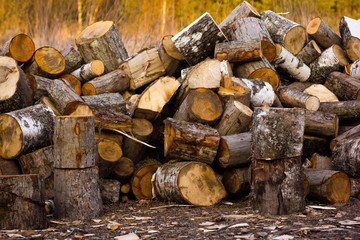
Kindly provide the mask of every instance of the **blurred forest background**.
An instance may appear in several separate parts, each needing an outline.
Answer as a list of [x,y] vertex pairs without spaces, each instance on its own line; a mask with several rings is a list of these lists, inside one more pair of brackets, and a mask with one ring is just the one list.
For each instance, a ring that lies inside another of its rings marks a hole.
[[[0,45],[16,34],[22,32],[29,34],[34,40],[37,48],[43,46],[51,46],[61,50],[68,45],[75,45],[74,40],[78,33],[88,25],[100,20],[111,20],[115,22],[126,47],[131,55],[144,47],[155,46],[164,35],[176,33],[207,11],[212,15],[215,21],[219,24],[242,0],[154,0],[150,1],[144,0],[0,0]],[[319,16],[337,32],[341,17],[345,15],[356,19],[360,19],[360,0],[248,0],[259,12],[270,9],[276,12],[286,13],[286,17],[299,23],[306,27],[309,21],[313,18]]]

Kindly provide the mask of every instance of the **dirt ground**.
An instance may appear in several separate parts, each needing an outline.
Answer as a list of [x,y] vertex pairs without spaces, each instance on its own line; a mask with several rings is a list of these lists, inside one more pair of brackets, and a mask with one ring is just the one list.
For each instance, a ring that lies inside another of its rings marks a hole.
[[[103,216],[89,221],[70,221],[55,219],[49,214],[49,228],[43,230],[25,231],[14,230],[0,231],[0,239],[124,239],[128,240],[137,239],[166,239],[170,240],[179,239],[310,239],[360,239],[360,200],[352,197],[347,204],[323,205],[313,202],[308,202],[305,212],[283,216],[262,216],[252,209],[250,200],[246,198],[239,200],[227,200],[210,207],[196,207],[174,203],[154,200],[130,200],[125,203],[105,205]],[[321,209],[322,205],[327,209]]]

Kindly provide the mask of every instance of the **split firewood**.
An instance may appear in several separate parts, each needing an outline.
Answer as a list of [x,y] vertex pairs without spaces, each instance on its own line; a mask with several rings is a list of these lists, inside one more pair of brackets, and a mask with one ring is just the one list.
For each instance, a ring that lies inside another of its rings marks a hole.
[[45,198],[44,179],[42,175],[26,174],[27,175],[22,175],[0,176],[0,204],[2,217],[0,219],[0,229],[22,229],[27,230],[34,229],[43,229],[48,227],[47,218],[45,208]]
[[151,199],[153,195],[152,194],[152,190],[151,179],[153,175],[156,171],[161,165],[161,163],[154,159],[146,159],[136,164],[134,174],[130,182],[131,184],[131,188],[132,192],[136,199],[140,200],[141,199]]
[[130,89],[136,89],[145,85],[153,81],[166,74],[166,71],[156,48],[146,49],[141,51],[131,58],[125,61],[120,64],[119,69],[124,71],[130,79]]
[[358,126],[353,127],[350,129],[341,134],[338,135],[338,136],[331,140],[330,144],[330,148],[332,152],[334,148],[337,143],[340,142],[352,139],[360,138],[360,125],[356,125]]
[[214,56],[214,49],[217,42],[223,42],[227,39],[209,13],[206,12],[196,20],[174,36],[172,39],[176,47],[183,56],[190,66],[195,65],[208,57]]
[[97,95],[82,96],[82,98],[89,106],[95,113],[97,109],[107,109],[107,110],[111,109],[119,112],[126,113],[126,104],[121,94],[117,92],[113,93],[105,93]]
[[356,60],[353,64],[350,65],[349,73],[348,74],[353,77],[359,79],[360,79],[360,59]]
[[0,56],[6,56],[11,57],[15,60],[21,63],[29,61],[32,57],[35,51],[35,46],[33,40],[28,35],[21,33],[22,34],[18,34],[3,44],[0,50]]
[[42,96],[36,103],[37,104],[42,104],[48,107],[53,111],[56,116],[58,116],[63,115],[58,111],[60,110],[57,110],[54,104],[50,99],[50,98],[46,96]]
[[3,175],[19,175],[23,173],[21,169],[19,164],[18,163],[15,159],[12,159],[8,160],[0,158],[0,176]]
[[62,75],[58,78],[66,80],[80,97],[82,95],[81,88],[82,90],[81,82],[78,78],[70,74],[66,74]]
[[65,60],[65,69],[63,73],[66,74],[68,74],[80,68],[84,63],[84,61],[82,57],[78,51],[72,46],[69,46],[64,49],[61,52]]
[[349,177],[345,173],[338,171],[331,170],[311,169],[303,169],[306,175],[309,182],[310,192],[308,197],[327,203],[332,203],[330,204],[339,203],[345,203],[349,201],[351,190],[351,185]]
[[320,103],[320,107],[318,111],[336,114],[341,119],[352,119],[360,117],[360,101],[356,100],[353,100],[349,101],[329,102],[324,102]]
[[117,203],[119,202],[120,194],[120,182],[114,179],[100,179],[99,181],[101,197],[103,202],[106,203]]
[[235,168],[242,167],[250,163],[251,159],[251,132],[246,132],[237,134],[225,136],[221,136],[218,152],[216,159],[219,166],[223,168]]
[[304,90],[303,91],[304,93],[318,97],[318,99],[320,100],[320,104],[322,102],[338,102],[339,100],[336,95],[325,86],[321,84],[310,84],[312,85],[308,87]]
[[210,206],[218,203],[226,196],[226,192],[221,182],[217,178],[212,168],[204,163],[192,162],[169,162],[159,167],[154,175],[152,181],[154,190],[154,196],[167,201],[175,201],[181,203],[188,203],[197,206]]
[[164,122],[165,123],[164,140],[164,156],[168,158],[180,159],[184,160],[204,162],[210,164],[214,161],[220,141],[220,136],[217,130],[207,126],[197,123],[193,123],[182,121],[176,120],[171,118],[167,118]]
[[175,46],[172,40],[173,35],[167,35],[163,37],[162,41],[161,41],[157,50],[164,67],[167,75],[169,76],[173,76],[179,72],[179,68],[183,62],[184,58]]
[[268,10],[261,13],[261,18],[264,22],[266,27],[270,34],[273,41],[280,44],[290,52],[294,55],[298,54],[304,46],[306,44],[307,36],[305,28],[298,24],[272,11]]
[[2,143],[0,146],[0,157],[7,159],[11,159],[22,153],[31,152],[42,147],[50,145],[54,128],[54,121],[53,117],[55,116],[54,112],[48,107],[42,104],[38,104],[26,108],[0,115],[0,142]]
[[360,139],[359,138],[355,138],[338,142],[337,142],[334,148],[331,156],[332,162],[332,168],[343,172],[347,174],[349,177],[358,178],[360,177],[360,170],[359,166],[360,156]]
[[189,89],[203,88],[212,89],[217,89],[220,87],[222,79],[222,69],[221,63],[219,60],[215,59],[207,59],[203,61],[194,66],[188,74],[186,78]]
[[[303,139],[305,124],[305,112],[303,109],[295,108],[254,108],[252,132],[253,130],[252,143],[253,155],[255,159],[270,160],[296,157],[302,155]],[[288,143],[286,144],[278,144],[280,143]],[[287,133],[291,132],[291,134]]]
[[277,95],[279,99],[284,106],[291,107],[295,107],[302,108],[313,111],[317,111],[319,109],[320,105],[320,100],[315,96],[304,93],[295,89],[283,86],[282,86],[277,89]]
[[31,84],[29,80],[22,70],[18,66],[17,62],[13,59],[9,57],[0,57],[0,113],[4,113],[27,107],[33,104],[33,92]]
[[242,167],[244,168],[226,169],[224,172],[223,182],[224,186],[228,193],[236,195],[247,195],[250,191],[250,182],[251,172],[249,168],[250,167]]
[[322,170],[332,170],[332,167],[331,158],[326,156],[323,156],[317,153],[315,153],[311,156],[310,160],[312,165],[312,168]]
[[297,58],[307,65],[308,65],[311,63],[320,56],[322,51],[321,50],[320,48],[314,40],[311,40],[296,56]]
[[360,80],[356,78],[352,77],[340,72],[333,72],[328,75],[328,76],[324,85],[326,87],[340,98],[344,100],[359,100],[360,98]]
[[[116,179],[118,179],[121,181],[127,181],[131,178],[134,173],[135,169],[134,163],[131,158],[125,157],[121,157],[116,163],[113,169],[115,176],[116,174]],[[122,190],[121,191],[126,194],[130,191],[130,186],[128,183],[129,187],[129,191],[125,192]],[[122,189],[123,189],[124,184],[121,188]]]
[[312,19],[307,26],[306,30],[309,35],[324,49],[326,49],[330,47],[334,44],[336,44],[340,46],[342,45],[341,39],[324,21],[319,17]]
[[360,34],[359,30],[360,26],[360,21],[344,16],[343,16],[340,22],[339,30],[342,38],[342,45],[346,51],[347,54],[351,61],[355,61],[360,58],[360,52],[359,48],[360,42]]
[[95,78],[90,81],[83,84],[82,89],[82,94],[85,95],[98,95],[103,93],[116,92],[121,92],[129,88],[129,78],[125,72],[121,70],[118,69],[113,71],[99,77]]
[[337,115],[335,114],[319,112],[320,111],[305,111],[305,134],[307,134],[315,136],[319,136],[332,137],[332,138],[337,137],[339,128],[339,119]]
[[241,84],[238,89],[240,90],[235,90],[222,87],[219,88],[217,92],[218,95],[220,96],[224,103],[226,103],[230,101],[237,101],[249,107],[250,106],[251,92],[250,88],[242,81],[240,79],[236,78],[235,77],[236,81],[237,82]]
[[354,197],[358,198],[360,194],[360,179],[350,178],[351,189],[351,193],[350,196],[353,197]]
[[323,156],[330,156],[331,152],[329,148],[330,140],[328,137],[321,137],[308,135],[304,135],[303,148],[303,154],[302,159],[305,160],[306,158],[310,159],[313,154],[317,153]]
[[128,54],[124,46],[118,31],[113,21],[99,21],[87,27],[76,37],[75,41],[79,51],[85,62],[89,63],[94,60],[101,60],[104,64],[106,74],[118,68],[119,64],[123,61],[128,58]]
[[251,91],[250,98],[250,104],[252,107],[271,106],[272,106],[275,100],[275,93],[273,87],[267,82],[262,81],[257,79],[244,79],[244,78],[240,81],[244,82]]
[[47,146],[47,147],[39,149],[33,152],[23,155],[19,158],[18,157],[18,161],[24,174],[41,174],[43,175],[45,179],[51,176],[52,176],[54,165],[53,146]]
[[103,74],[105,69],[104,70],[104,65],[102,61],[98,60],[95,60],[91,62],[83,65],[79,68],[70,73],[70,74],[74,76],[78,79],[83,83],[87,82],[93,79],[94,78],[99,76]]
[[263,56],[262,50],[261,39],[252,39],[250,40],[240,40],[228,42],[223,42],[215,44],[215,50],[214,57],[220,60],[227,60],[230,62],[243,62],[256,61],[261,60]]

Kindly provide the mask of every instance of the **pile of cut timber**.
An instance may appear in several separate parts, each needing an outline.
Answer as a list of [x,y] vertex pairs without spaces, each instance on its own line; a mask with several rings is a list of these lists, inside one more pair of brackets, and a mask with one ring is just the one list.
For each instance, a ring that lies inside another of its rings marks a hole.
[[[103,202],[125,201],[129,198],[157,198],[203,206],[216,204],[229,194],[241,197],[251,193],[255,207],[263,213],[280,214],[302,211],[306,195],[332,203],[348,201],[349,197],[359,195],[360,169],[360,100],[360,22],[345,16],[340,20],[340,37],[320,18],[313,19],[306,28],[272,11],[258,12],[246,0],[235,8],[219,26],[207,12],[174,36],[164,36],[158,47],[146,49],[129,58],[116,26],[112,21],[100,21],[85,28],[76,38],[77,51],[72,45],[61,51],[48,47],[35,48],[32,39],[24,34],[16,35],[2,46],[0,61],[0,175],[16,175],[12,178],[0,177],[0,208],[11,200],[7,196],[18,196],[8,185],[21,184],[27,179],[16,174],[39,174],[44,184],[32,184],[33,188],[48,199],[58,195],[55,189],[66,188],[67,181],[54,181],[54,175],[63,169],[72,169],[74,179],[85,187],[74,188],[72,194],[76,196],[90,186],[95,193],[99,183]],[[55,116],[65,116],[70,119],[93,117],[95,132],[87,136],[95,139],[93,148],[86,138],[79,142],[83,130],[75,124],[73,136],[60,141],[55,126]],[[80,171],[90,171],[94,178],[89,182]],[[52,144],[78,148],[69,152]],[[71,153],[72,163],[66,163],[65,155]],[[44,204],[43,198],[36,198],[34,204]],[[71,216],[65,212],[58,212],[58,216]],[[33,209],[25,214],[37,214]],[[101,206],[90,201],[90,206]],[[62,156],[65,161],[58,165]],[[17,222],[12,226],[23,226]],[[20,210],[15,207],[8,211]]]

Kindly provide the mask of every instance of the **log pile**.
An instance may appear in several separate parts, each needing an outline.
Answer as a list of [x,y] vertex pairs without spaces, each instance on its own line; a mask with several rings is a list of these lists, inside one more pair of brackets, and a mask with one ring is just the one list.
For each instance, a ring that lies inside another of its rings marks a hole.
[[[118,31],[112,21],[100,21],[84,29],[76,38],[76,50],[73,45],[61,51],[48,47],[34,48],[31,38],[24,34],[17,35],[2,46],[0,61],[0,174],[40,174],[45,185],[46,198],[55,197],[56,207],[55,212],[58,217],[93,217],[100,213],[101,205],[100,190],[104,203],[156,197],[168,201],[176,201],[201,206],[216,204],[228,195],[245,196],[251,191],[254,207],[264,214],[286,214],[303,210],[305,202],[304,181],[309,184],[310,197],[329,202],[346,202],[360,175],[359,161],[360,145],[359,123],[360,109],[360,55],[358,51],[360,22],[347,17],[340,19],[340,37],[320,18],[313,19],[306,28],[272,11],[258,12],[244,0],[219,26],[207,12],[177,34],[163,37],[159,46],[143,50],[129,58]],[[66,120],[70,122],[60,130],[54,122]],[[0,193],[10,184],[0,177]],[[303,164],[317,171],[303,171]],[[65,187],[72,182],[80,183],[70,189]],[[77,203],[71,202],[68,198],[79,198]],[[34,203],[44,203],[34,198]],[[82,207],[81,202],[89,204]]]

